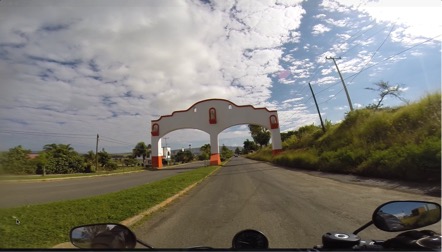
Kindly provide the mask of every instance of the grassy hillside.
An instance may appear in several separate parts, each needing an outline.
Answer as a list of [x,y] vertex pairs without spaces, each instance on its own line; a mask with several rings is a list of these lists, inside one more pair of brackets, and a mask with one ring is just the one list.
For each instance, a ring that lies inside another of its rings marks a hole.
[[329,123],[326,126],[327,130],[325,134],[320,127],[312,125],[302,127],[296,131],[289,133],[290,137],[283,142],[284,153],[272,158],[270,149],[264,149],[252,155],[251,158],[269,161],[285,166],[332,172],[388,178],[393,178],[418,181],[441,181],[441,95],[439,93],[429,95],[418,102],[406,106],[379,110],[361,109],[350,112],[341,123],[333,125]]

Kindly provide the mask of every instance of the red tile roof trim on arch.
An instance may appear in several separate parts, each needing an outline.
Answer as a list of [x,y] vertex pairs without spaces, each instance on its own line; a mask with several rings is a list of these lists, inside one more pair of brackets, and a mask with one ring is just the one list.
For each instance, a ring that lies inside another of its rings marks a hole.
[[172,114],[168,115],[164,115],[159,118],[160,119],[152,120],[152,122],[158,122],[164,117],[171,117],[176,113],[186,112],[190,110],[196,106],[197,104],[204,103],[210,101],[223,101],[238,108],[250,107],[255,110],[266,110],[269,112],[277,112],[277,110],[270,110],[264,107],[256,108],[254,106],[250,105],[238,105],[228,100],[224,99],[208,99],[204,100],[197,102],[191,106],[186,110],[180,110],[172,112]]

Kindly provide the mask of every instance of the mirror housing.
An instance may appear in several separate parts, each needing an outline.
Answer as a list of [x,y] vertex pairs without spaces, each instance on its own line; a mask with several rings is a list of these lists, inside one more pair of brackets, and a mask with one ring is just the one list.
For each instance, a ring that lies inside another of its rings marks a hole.
[[110,223],[106,223],[104,224],[95,224],[79,226],[72,228],[70,232],[70,239],[72,244],[77,247],[83,249],[131,249],[135,248],[136,244],[136,237],[134,233],[128,228],[120,224]]
[[372,218],[373,224],[378,228],[384,231],[391,232],[396,232],[410,230],[427,226],[438,222],[441,218],[441,206],[438,204],[433,202],[417,201],[393,201],[382,204],[374,212]]

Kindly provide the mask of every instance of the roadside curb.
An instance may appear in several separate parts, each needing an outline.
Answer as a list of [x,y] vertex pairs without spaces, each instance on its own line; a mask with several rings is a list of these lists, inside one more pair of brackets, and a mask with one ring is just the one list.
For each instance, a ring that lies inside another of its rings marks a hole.
[[123,225],[127,226],[131,226],[145,217],[157,211],[171,203],[175,200],[189,191],[197,185],[213,174],[219,170],[221,166],[217,166],[219,167],[200,180],[194,183],[172,196],[160,203],[135,216],[129,218],[120,222]]
[[[219,166],[213,171],[198,181],[192,184],[160,203],[134,216],[124,220],[119,223],[121,224],[130,227],[147,216],[150,215],[164,207],[168,205],[189,191],[215,173],[222,167],[222,166],[223,165]],[[74,246],[69,242],[63,242],[65,243],[58,244],[52,247],[53,248],[77,248]]]

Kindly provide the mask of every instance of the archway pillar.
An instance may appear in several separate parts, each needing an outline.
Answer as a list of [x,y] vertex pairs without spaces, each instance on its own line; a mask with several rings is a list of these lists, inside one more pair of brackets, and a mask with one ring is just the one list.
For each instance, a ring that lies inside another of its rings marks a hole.
[[211,133],[210,136],[211,155],[210,158],[210,165],[220,165],[221,163],[219,151],[218,134],[219,133]]
[[163,165],[162,162],[162,155],[161,142],[161,138],[158,136],[152,136],[152,141],[151,146],[152,144],[151,163],[153,168],[161,169]]
[[271,134],[272,144],[272,155],[275,156],[283,152],[282,145],[282,143],[280,135],[280,131],[279,127],[270,130]]

